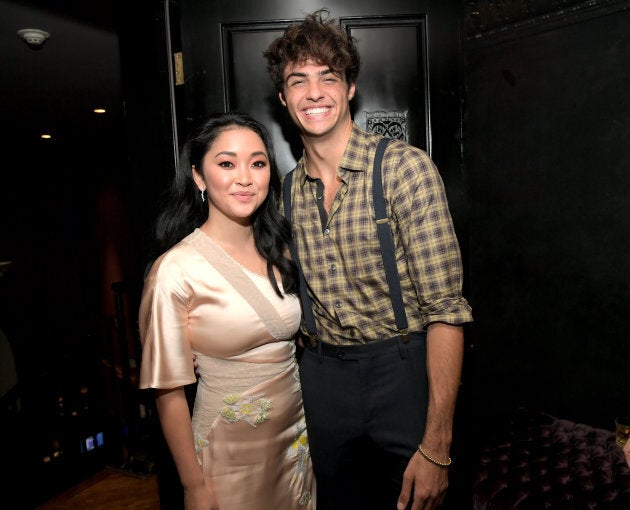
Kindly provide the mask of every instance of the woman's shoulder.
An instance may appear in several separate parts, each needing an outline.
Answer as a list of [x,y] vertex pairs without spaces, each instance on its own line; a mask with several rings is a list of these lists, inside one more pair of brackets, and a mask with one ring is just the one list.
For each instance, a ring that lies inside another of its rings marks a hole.
[[157,257],[153,262],[148,272],[148,276],[154,276],[158,274],[166,275],[172,273],[180,273],[187,268],[192,261],[198,257],[197,251],[187,242],[188,236]]

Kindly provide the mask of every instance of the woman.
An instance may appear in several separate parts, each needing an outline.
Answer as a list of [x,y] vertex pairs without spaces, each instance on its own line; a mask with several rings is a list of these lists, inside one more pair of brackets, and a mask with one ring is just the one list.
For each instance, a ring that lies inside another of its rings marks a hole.
[[[294,264],[285,257],[291,230],[277,209],[279,181],[268,131],[260,123],[243,114],[229,113],[212,116],[184,145],[168,203],[157,220],[157,237],[168,250],[157,258],[146,277],[140,308],[140,332],[143,349],[140,388],[156,388],[156,406],[162,429],[183,486],[186,510],[314,509],[314,487],[293,338],[300,324],[300,306],[296,294],[297,281]],[[192,420],[183,387],[196,381],[193,355],[196,359],[199,378]]]

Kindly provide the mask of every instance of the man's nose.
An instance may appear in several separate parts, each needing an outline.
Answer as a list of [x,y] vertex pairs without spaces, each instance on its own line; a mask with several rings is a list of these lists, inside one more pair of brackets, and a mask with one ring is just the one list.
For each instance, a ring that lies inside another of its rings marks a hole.
[[321,85],[318,80],[309,81],[307,91],[307,98],[315,101],[321,99],[323,96]]

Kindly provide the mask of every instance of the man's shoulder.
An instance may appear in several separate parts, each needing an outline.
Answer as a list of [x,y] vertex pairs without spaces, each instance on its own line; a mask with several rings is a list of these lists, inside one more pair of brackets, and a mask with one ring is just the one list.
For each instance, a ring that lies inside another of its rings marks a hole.
[[363,128],[354,121],[352,132],[349,140],[348,141],[348,145],[352,145],[364,147],[375,147],[378,142],[382,137],[380,134],[368,131]]
[[409,143],[405,140],[387,137],[386,135],[380,133],[367,131],[361,127],[355,121],[351,138],[349,142],[357,146],[361,146],[368,150],[374,150],[382,138],[389,138],[390,141],[386,149],[386,154],[396,154],[400,156],[406,155],[412,157],[416,156],[423,158],[429,158],[428,154],[422,149]]
[[283,181],[288,175],[292,175],[294,179],[298,176],[306,177],[306,168],[304,156],[302,156],[296,163],[294,167],[285,173],[281,178]]
[[281,196],[285,197],[284,196],[286,190],[287,192],[287,186],[289,186],[294,190],[293,186],[296,182],[302,185],[306,179],[306,170],[303,161],[301,157],[294,167],[280,177],[280,182]]
[[383,161],[383,166],[390,166],[390,165],[402,167],[413,166],[417,166],[425,168],[435,166],[427,152],[420,148],[411,144],[406,141],[397,139],[392,139],[385,151]]

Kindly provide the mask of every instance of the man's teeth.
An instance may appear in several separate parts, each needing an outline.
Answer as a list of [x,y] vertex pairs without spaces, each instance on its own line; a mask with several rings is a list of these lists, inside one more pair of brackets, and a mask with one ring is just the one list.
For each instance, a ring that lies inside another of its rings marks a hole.
[[320,107],[322,108],[315,108],[306,110],[305,113],[307,115],[312,115],[324,113],[329,110],[327,109],[329,108]]

